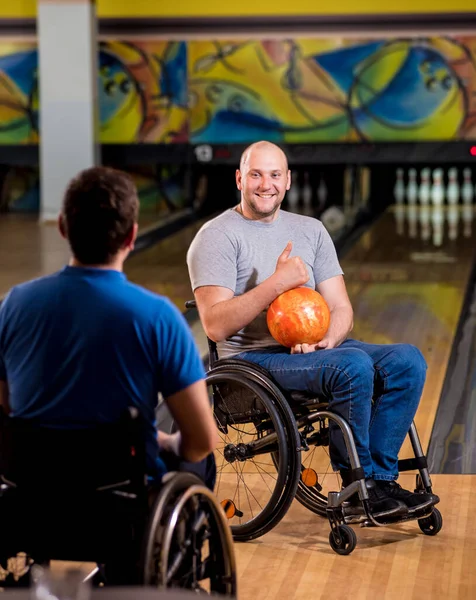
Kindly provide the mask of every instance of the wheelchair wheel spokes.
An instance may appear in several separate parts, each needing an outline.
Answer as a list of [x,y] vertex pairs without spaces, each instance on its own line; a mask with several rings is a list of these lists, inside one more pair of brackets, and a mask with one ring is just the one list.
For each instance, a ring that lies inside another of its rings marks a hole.
[[264,438],[268,433],[259,431],[259,424],[249,423],[238,426],[229,426],[227,434],[220,433],[221,440],[216,450],[217,480],[215,491],[232,526],[242,526],[249,521],[254,519],[273,501],[277,501],[280,489],[276,489],[279,476],[278,469],[273,462],[270,454],[248,455],[245,459],[239,455],[240,449],[244,455],[252,442]]
[[183,588],[193,590],[198,593],[217,593],[227,596],[236,596],[236,570],[231,533],[221,508],[211,491],[204,487],[195,476],[185,473],[180,473],[164,487],[156,502],[153,519],[150,525],[150,534],[144,549],[144,583],[162,588]]
[[[184,492],[174,509],[170,514],[164,532],[164,538],[160,551],[161,578],[167,588],[175,587],[193,590],[198,593],[216,593],[231,595],[236,591],[235,564],[226,558],[231,552],[223,552],[224,540],[220,539],[221,531],[228,529],[221,510],[209,490],[200,486],[194,486]],[[230,533],[226,542],[231,547],[232,543]],[[224,519],[222,528],[219,519]]]
[[[325,435],[320,435],[321,430],[323,433],[327,428],[319,424],[315,424],[316,430],[303,433],[301,430],[301,435],[305,435],[309,445],[307,450],[302,451],[301,456],[301,466],[300,479],[296,495],[297,500],[307,508],[318,515],[326,516],[327,499],[329,491],[339,491],[342,486],[342,482],[339,473],[334,472],[331,463],[329,452],[328,442]],[[317,442],[317,446],[312,444]]]
[[[297,432],[294,421],[281,409],[279,404],[259,383],[252,381],[243,372],[220,374],[210,373],[206,377],[213,395],[214,410],[220,437],[220,442],[216,451],[217,477],[215,493],[225,512],[236,540],[243,541],[258,537],[276,525],[286,512],[294,496],[298,479]],[[274,453],[281,458],[273,462]]]

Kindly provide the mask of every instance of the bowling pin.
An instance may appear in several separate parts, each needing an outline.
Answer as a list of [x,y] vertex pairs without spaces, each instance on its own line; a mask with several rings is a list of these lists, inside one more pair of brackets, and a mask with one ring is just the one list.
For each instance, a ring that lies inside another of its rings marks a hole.
[[421,172],[421,181],[418,193],[419,195],[419,200],[422,205],[429,205],[431,191],[430,178],[431,172],[429,168],[424,168]]
[[456,240],[458,236],[459,209],[459,206],[456,204],[450,204],[448,207],[448,211],[447,215],[448,221],[448,236],[450,240]]
[[[202,174],[199,178],[197,182],[193,204],[194,210],[199,210],[202,206],[207,196],[208,188],[208,179],[206,175]],[[237,188],[236,193],[237,203],[241,202],[241,193]]]
[[321,174],[319,185],[317,190],[317,194],[319,206],[319,210],[323,210],[326,204],[327,198],[327,188],[324,179]]
[[430,208],[428,204],[424,204],[420,207],[419,220],[421,228],[421,239],[425,241],[429,240],[431,235],[430,218]]
[[353,179],[352,170],[350,167],[346,167],[344,171],[344,188],[343,192],[344,202],[344,213],[347,219],[350,219],[352,211],[352,183]]
[[464,224],[463,235],[467,238],[471,237],[472,233],[473,209],[472,204],[464,203],[462,207],[462,219]]
[[471,169],[466,167],[463,171],[464,180],[461,192],[463,204],[471,204],[473,200],[473,186],[471,178]]
[[451,168],[448,172],[448,183],[446,193],[448,204],[451,205],[458,204],[459,200],[459,192],[458,173],[456,168]]
[[291,186],[287,193],[287,198],[288,210],[291,212],[296,212],[297,207],[299,202],[299,188],[296,182],[291,184]]
[[415,204],[417,200],[418,194],[418,188],[416,178],[417,173],[416,169],[413,168],[409,170],[409,178],[407,187],[406,191],[408,204]]
[[304,214],[310,215],[312,212],[312,195],[313,197],[312,188],[309,179],[309,173],[306,171],[304,174],[304,184],[302,188],[302,198],[303,204]]
[[413,239],[417,238],[417,226],[418,218],[417,207],[415,203],[409,203],[407,206],[407,218],[409,226],[409,237]]
[[431,220],[433,228],[433,244],[438,247],[442,245],[443,239],[443,229],[444,219],[443,208],[442,204],[434,204],[432,208],[431,216]]
[[394,197],[397,204],[400,204],[404,202],[405,192],[405,187],[403,179],[404,171],[400,167],[396,172],[396,180],[394,188]]
[[370,168],[366,167],[360,168],[361,186],[361,207],[365,209],[368,208],[368,203],[370,195],[370,185],[371,181],[370,174],[371,176]]
[[438,168],[433,171],[433,184],[431,190],[431,200],[434,206],[441,206],[444,201],[443,174],[442,169]]
[[400,203],[395,205],[395,213],[396,229],[397,235],[402,236],[404,232],[405,213],[406,209],[405,205]]

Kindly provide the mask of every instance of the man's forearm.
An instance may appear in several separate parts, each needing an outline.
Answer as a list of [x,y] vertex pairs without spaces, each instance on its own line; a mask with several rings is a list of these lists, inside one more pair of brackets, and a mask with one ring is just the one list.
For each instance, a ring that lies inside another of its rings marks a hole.
[[275,298],[284,291],[283,285],[279,283],[278,278],[273,275],[259,285],[242,295],[223,301],[216,303],[208,312],[208,316],[207,320],[204,324],[208,336],[212,339],[217,342],[221,341],[240,330],[254,320],[262,311],[266,309]]
[[335,341],[335,346],[337,346],[347,338],[353,327],[353,309],[349,306],[344,306],[340,307],[336,307],[331,310],[330,323],[326,336]]

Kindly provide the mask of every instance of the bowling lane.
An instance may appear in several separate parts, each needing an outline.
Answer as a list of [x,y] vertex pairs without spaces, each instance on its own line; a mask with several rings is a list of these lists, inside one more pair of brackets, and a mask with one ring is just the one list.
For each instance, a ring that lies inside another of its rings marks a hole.
[[193,298],[186,262],[186,254],[192,240],[205,220],[201,220],[184,227],[176,233],[159,241],[149,248],[131,256],[124,265],[124,270],[129,280],[133,281],[156,293],[166,295],[183,313],[185,309],[185,301]]
[[428,455],[428,460],[432,472],[450,474],[476,474],[476,304],[476,263],[475,265],[462,316],[453,345],[450,361],[433,429]]
[[355,245],[341,260],[355,315],[353,337],[372,343],[412,343],[422,350],[428,365],[427,380],[416,420],[423,446],[426,450],[429,441],[467,286],[469,281],[476,245],[476,235],[472,228],[472,219],[459,220],[455,234],[448,219],[448,211],[444,209],[437,216],[430,214],[430,225],[421,215],[418,206],[416,217],[408,207],[398,207],[389,208],[361,237]]

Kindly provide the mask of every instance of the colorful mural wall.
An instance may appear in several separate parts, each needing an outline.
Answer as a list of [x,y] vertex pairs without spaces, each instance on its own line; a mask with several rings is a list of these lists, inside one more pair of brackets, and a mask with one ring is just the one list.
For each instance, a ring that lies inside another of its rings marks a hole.
[[170,42],[162,41],[148,43],[104,42],[100,43],[99,62],[99,88],[100,138],[103,143],[131,143],[135,142],[164,143],[188,142],[187,77],[187,55],[185,42]]
[[[99,85],[100,139],[102,143],[240,143],[263,139],[289,143],[324,142],[452,140],[476,138],[476,36],[396,39],[361,39],[351,38],[219,41],[102,41],[99,52]],[[2,43],[0,47],[0,144],[38,143],[37,51],[34,45]]]
[[387,40],[325,39],[224,42],[193,42],[189,44],[190,135],[193,142],[245,142],[262,138],[287,143],[326,142],[442,140],[476,137],[476,38],[440,38]]
[[0,43],[0,144],[19,144],[38,143],[38,99],[37,72],[38,62],[36,46],[32,44]]
[[[132,44],[125,42],[100,43],[99,60],[99,83],[98,87],[100,122],[99,139],[104,143],[123,143],[146,142],[158,143],[183,142],[188,140],[186,47],[184,42],[156,42],[140,44]],[[0,44],[0,143],[21,144],[36,143],[38,139],[38,90],[37,73],[38,61],[36,47],[32,44],[26,45]]]

